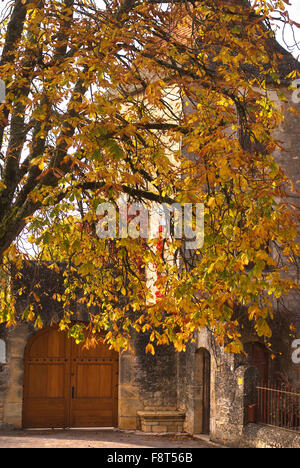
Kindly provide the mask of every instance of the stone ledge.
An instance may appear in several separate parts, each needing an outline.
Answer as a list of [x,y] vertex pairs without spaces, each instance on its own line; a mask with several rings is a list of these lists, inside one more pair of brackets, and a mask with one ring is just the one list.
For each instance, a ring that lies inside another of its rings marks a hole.
[[156,410],[154,411],[137,411],[138,426],[140,430],[144,432],[167,433],[184,433],[184,428],[185,412],[177,411]]

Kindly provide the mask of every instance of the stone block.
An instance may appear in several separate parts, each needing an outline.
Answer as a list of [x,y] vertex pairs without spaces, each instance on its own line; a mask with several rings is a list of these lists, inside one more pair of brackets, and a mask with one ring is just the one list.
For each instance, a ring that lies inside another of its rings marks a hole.
[[136,416],[132,417],[120,416],[119,419],[118,425],[119,429],[126,430],[136,430],[137,428],[137,420]]
[[174,411],[158,410],[153,411],[138,411],[137,416],[139,419],[139,426],[143,432],[184,432],[185,412],[173,410]]
[[21,428],[22,426],[22,402],[18,402],[20,403],[6,403],[5,407],[4,418],[5,418],[4,422],[13,426],[16,428]]
[[165,425],[159,424],[161,425],[156,425],[152,426],[152,428],[151,432],[164,433],[170,432],[169,430],[168,432],[168,427]]
[[129,417],[137,419],[136,418],[136,413],[140,403],[139,400],[135,399],[126,399],[120,398],[119,401],[119,413],[120,417]]

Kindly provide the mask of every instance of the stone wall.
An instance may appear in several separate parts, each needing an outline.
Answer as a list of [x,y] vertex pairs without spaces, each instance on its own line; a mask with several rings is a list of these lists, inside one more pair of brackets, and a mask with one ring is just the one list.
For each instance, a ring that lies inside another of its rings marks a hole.
[[137,417],[137,411],[162,410],[177,410],[177,375],[176,354],[173,348],[165,346],[158,347],[154,356],[145,353],[145,348],[148,342],[148,335],[134,333],[131,344],[134,352],[127,351],[121,354],[120,361],[120,378],[119,401],[119,427],[123,429],[136,429],[139,423]]
[[255,424],[248,424],[245,428],[243,432],[242,437],[239,444],[237,444],[237,447],[244,448],[300,448],[300,433],[298,434],[294,432],[279,428],[275,427],[259,425]]

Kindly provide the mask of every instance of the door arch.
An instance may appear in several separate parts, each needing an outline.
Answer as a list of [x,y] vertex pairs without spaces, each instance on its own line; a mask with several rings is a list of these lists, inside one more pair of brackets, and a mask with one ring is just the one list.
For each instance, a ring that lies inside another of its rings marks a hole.
[[28,342],[25,349],[24,360],[23,420],[23,427],[27,428],[82,427],[117,427],[118,389],[118,353],[110,350],[105,344],[100,344],[93,348],[85,349],[69,338],[66,331],[61,331],[56,327],[48,327],[34,334]]
[[260,382],[261,385],[267,385],[268,381],[269,371],[269,360],[268,353],[264,345],[260,343],[256,342],[250,342],[245,344],[245,349],[248,354],[248,358],[249,364],[257,368],[259,372],[261,381]]
[[209,434],[210,430],[210,383],[211,369],[210,354],[205,348],[199,348],[195,354],[195,366],[194,399],[194,433]]

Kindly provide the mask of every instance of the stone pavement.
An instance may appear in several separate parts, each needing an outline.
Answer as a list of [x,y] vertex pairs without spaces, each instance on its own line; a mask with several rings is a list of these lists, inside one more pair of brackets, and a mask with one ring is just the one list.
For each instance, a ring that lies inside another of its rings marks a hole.
[[160,435],[146,434],[134,431],[123,431],[111,429],[99,429],[87,430],[72,429],[68,430],[22,430],[0,431],[0,448],[116,448],[182,448],[225,448],[212,443],[207,438],[198,436],[180,435]]

